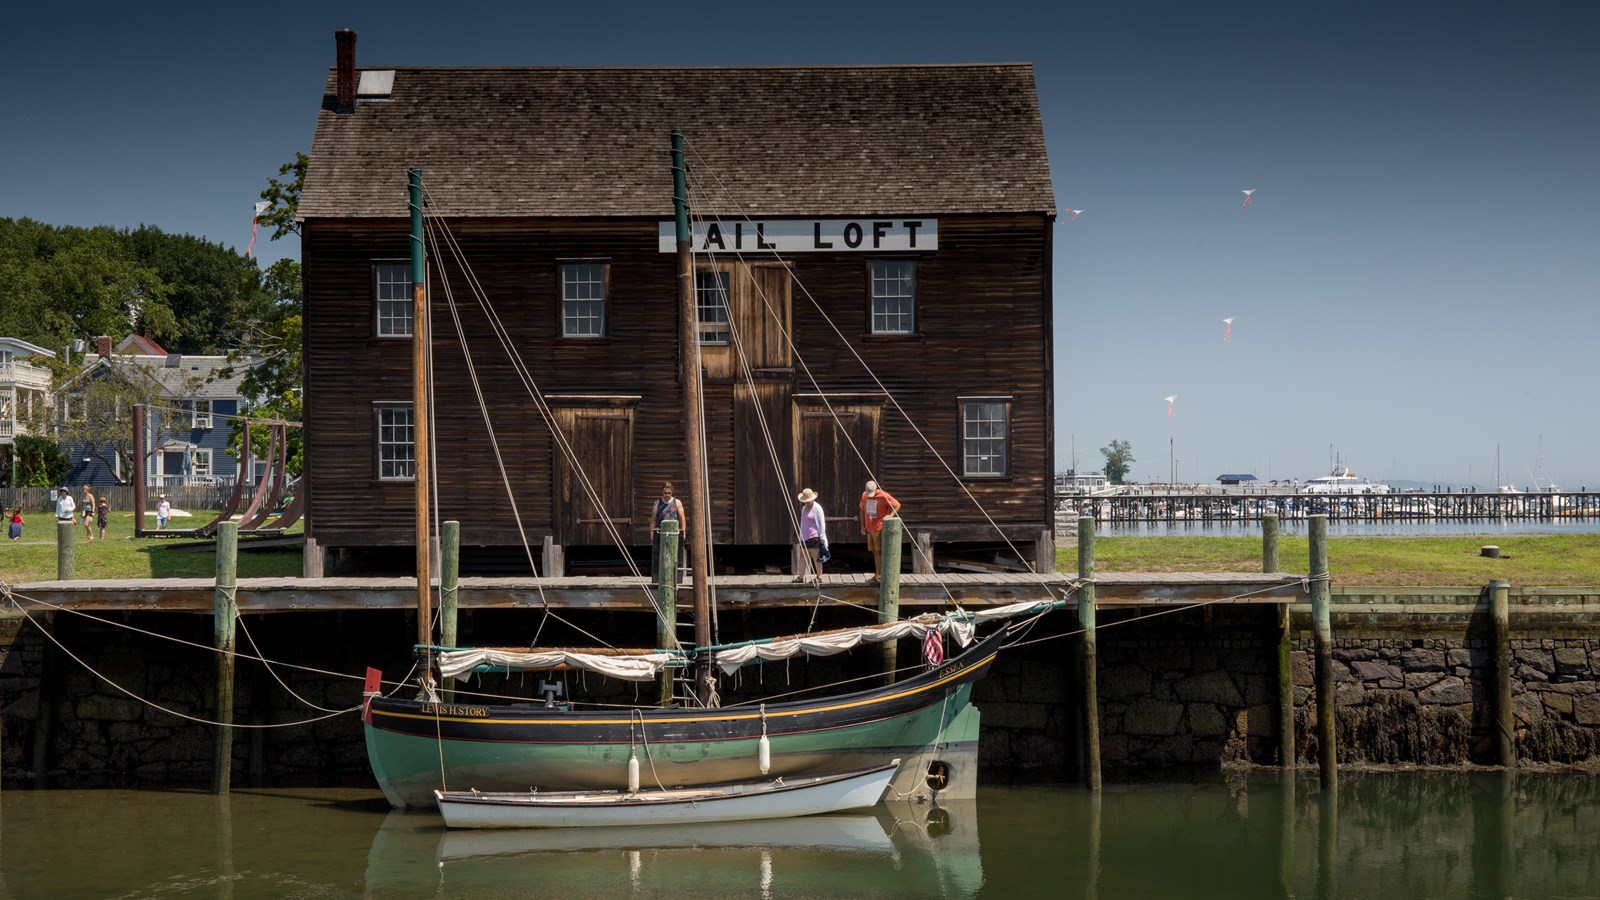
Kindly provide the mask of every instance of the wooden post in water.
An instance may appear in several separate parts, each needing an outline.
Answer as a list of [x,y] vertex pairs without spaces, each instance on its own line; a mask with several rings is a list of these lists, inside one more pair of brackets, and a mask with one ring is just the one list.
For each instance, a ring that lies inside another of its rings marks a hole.
[[1318,514],[1309,517],[1309,573],[1313,612],[1319,772],[1322,786],[1331,791],[1337,784],[1335,705],[1331,652],[1332,648],[1330,594],[1327,549],[1327,515]]
[[[1290,768],[1295,767],[1296,757],[1294,722],[1294,700],[1291,658],[1291,642],[1290,605],[1285,603],[1274,607],[1275,626],[1277,642],[1277,682],[1278,704],[1277,723],[1280,766]],[[1263,546],[1263,573],[1276,573],[1280,571],[1278,546],[1279,520],[1276,514],[1267,514],[1262,516]]]
[[[42,787],[47,786],[47,777],[51,767],[50,752],[54,713],[53,695],[58,665],[57,657],[60,651],[49,638],[45,638],[41,648],[42,654],[37,691],[38,697],[30,767],[37,786]],[[44,612],[39,614],[35,624],[43,632],[57,635],[55,612]]]
[[58,551],[57,580],[65,581],[74,579],[75,561],[75,549],[74,545],[75,531],[71,520],[64,522],[57,521],[57,537]]
[[1094,558],[1095,522],[1093,518],[1085,516],[1078,519],[1078,576],[1080,583],[1078,594],[1079,625],[1082,631],[1080,635],[1084,725],[1083,729],[1085,781],[1087,787],[1093,791],[1101,790],[1101,758],[1098,722],[1097,679],[1096,602],[1094,580],[1095,567]]
[[1509,581],[1496,579],[1489,583],[1489,593],[1494,653],[1494,713],[1498,764],[1513,770],[1517,764],[1514,735],[1515,722],[1512,701],[1511,675],[1512,659],[1509,620]]
[[[441,642],[444,647],[458,647],[460,543],[460,521],[450,520],[440,524],[440,596]],[[445,702],[453,704],[455,681],[452,677],[444,683]]]
[[[887,624],[897,621],[899,616],[900,587],[899,583],[902,555],[903,523],[896,515],[883,520],[881,538],[881,566],[878,603],[878,624]],[[897,641],[886,641],[880,644],[882,681],[886,685],[894,683],[897,666]]]
[[[656,591],[657,614],[656,647],[663,650],[675,648],[677,644],[677,591],[680,527],[678,520],[668,520],[660,523],[658,531],[660,546],[657,554]],[[659,677],[659,704],[664,706],[671,703],[673,698],[673,670],[664,668]]]
[[235,597],[238,536],[237,522],[219,522],[216,535],[216,568],[214,598],[214,645],[217,650],[215,718],[218,724],[214,743],[212,793],[226,794],[230,791],[233,741],[235,646],[236,601]]

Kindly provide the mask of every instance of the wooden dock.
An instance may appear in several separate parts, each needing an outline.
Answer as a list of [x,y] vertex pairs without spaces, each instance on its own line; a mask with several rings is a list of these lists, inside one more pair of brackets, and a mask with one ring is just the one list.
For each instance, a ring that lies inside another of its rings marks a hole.
[[[1176,572],[1172,573],[1101,573],[1096,576],[1096,600],[1100,606],[1158,606],[1214,602],[1281,604],[1307,601],[1302,576],[1289,574]],[[501,578],[473,577],[460,579],[460,608],[470,609],[552,608],[603,611],[651,611],[653,593],[645,580],[624,577]],[[211,614],[215,607],[215,581],[209,578],[42,581],[11,586],[25,608],[32,599],[79,611],[120,612],[148,611]],[[237,584],[237,606],[241,613],[318,611],[398,610],[415,608],[415,578],[240,578]],[[1065,574],[942,574],[900,576],[900,606],[923,612],[954,602],[972,610],[1026,601],[1071,599],[1076,577]],[[796,584],[785,575],[722,576],[716,580],[716,598],[720,609],[805,607],[817,601],[816,587]],[[875,607],[879,590],[864,574],[826,575],[821,591],[826,598]]]

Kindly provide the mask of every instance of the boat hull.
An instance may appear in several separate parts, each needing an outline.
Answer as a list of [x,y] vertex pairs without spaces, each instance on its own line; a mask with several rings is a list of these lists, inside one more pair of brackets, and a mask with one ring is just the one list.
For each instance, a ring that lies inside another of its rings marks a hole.
[[[937,669],[898,684],[840,697],[774,704],[713,709],[676,708],[602,712],[552,709],[534,705],[477,706],[370,697],[363,715],[369,762],[386,797],[396,807],[434,807],[434,790],[524,791],[609,790],[626,786],[628,759],[637,752],[643,784],[672,787],[713,785],[772,777],[816,775],[870,767],[901,757],[913,766],[969,704],[971,685],[986,674],[1005,632],[1000,630]],[[759,771],[758,744],[764,731],[769,741],[771,766],[765,775]]]
[[667,791],[647,791],[632,795],[620,791],[541,793],[434,792],[437,802],[448,828],[549,828],[638,826],[668,824],[680,825],[799,817],[867,808],[877,804],[894,776],[899,760],[890,764],[836,775],[799,779],[787,784],[782,780],[722,785],[713,788]]

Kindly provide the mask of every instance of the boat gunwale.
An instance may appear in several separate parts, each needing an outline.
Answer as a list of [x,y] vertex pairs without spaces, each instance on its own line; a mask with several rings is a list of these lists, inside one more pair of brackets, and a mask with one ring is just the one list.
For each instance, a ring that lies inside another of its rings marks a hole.
[[[750,781],[690,786],[660,790],[644,790],[632,795],[622,789],[604,790],[545,792],[508,792],[434,791],[438,804],[455,803],[487,806],[564,809],[655,808],[666,806],[765,797],[825,786],[890,773],[890,782],[902,761],[898,758],[889,763],[819,776],[800,776],[803,783],[785,784],[783,777],[753,787]],[[751,789],[735,793],[718,793],[732,787],[747,787]],[[680,793],[685,796],[660,796]]]

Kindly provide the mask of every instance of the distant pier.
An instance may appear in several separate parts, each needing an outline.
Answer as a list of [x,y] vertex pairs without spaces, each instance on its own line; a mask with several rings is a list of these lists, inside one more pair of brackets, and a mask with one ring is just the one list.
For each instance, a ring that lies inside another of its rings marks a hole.
[[1058,496],[1058,515],[1087,515],[1103,522],[1198,522],[1260,521],[1264,515],[1276,515],[1285,520],[1325,514],[1330,521],[1364,522],[1449,520],[1464,521],[1551,521],[1600,519],[1600,492],[1477,493],[1471,492],[1301,493],[1266,489],[1226,492],[1201,488],[1187,491],[1164,488],[1158,493],[1145,488],[1116,494]]

